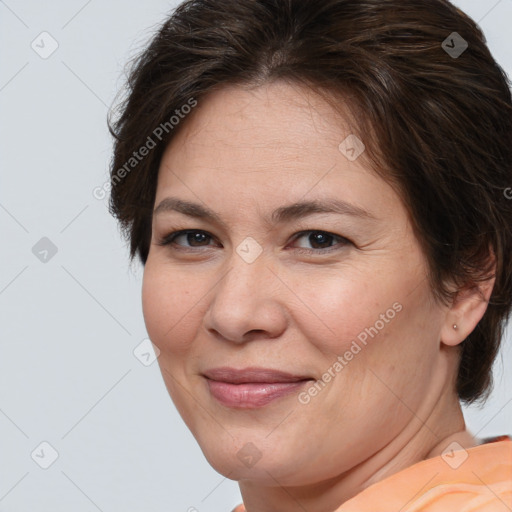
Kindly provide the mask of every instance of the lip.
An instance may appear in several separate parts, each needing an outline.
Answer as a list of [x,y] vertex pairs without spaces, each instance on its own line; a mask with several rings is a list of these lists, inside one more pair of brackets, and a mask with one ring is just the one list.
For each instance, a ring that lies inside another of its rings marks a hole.
[[255,408],[262,407],[275,400],[297,391],[308,382],[314,380],[309,376],[295,374],[267,368],[251,367],[240,369],[222,367],[204,371],[203,375],[206,379],[211,395],[224,406],[236,408]]
[[312,379],[311,376],[290,373],[278,370],[258,367],[250,367],[239,369],[228,367],[221,367],[210,369],[203,372],[204,376],[211,380],[236,384],[247,383],[289,383]]

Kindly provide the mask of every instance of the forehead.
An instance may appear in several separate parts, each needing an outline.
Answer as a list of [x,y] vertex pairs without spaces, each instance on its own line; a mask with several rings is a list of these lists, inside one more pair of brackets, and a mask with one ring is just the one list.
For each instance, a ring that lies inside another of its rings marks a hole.
[[366,203],[388,209],[397,198],[393,190],[365,164],[364,153],[355,160],[347,158],[347,154],[340,150],[340,145],[349,137],[353,137],[354,121],[341,105],[338,112],[320,96],[304,86],[275,82],[270,84],[248,90],[242,87],[230,86],[209,95],[201,101],[185,120],[163,155],[158,178],[157,203],[171,191],[195,200],[213,196],[235,199],[246,206],[262,200],[275,204],[302,199],[315,199],[334,194],[344,200],[360,204],[366,196]]
[[[301,149],[314,147],[319,149],[338,146],[344,133],[350,134],[352,120],[340,101],[341,116],[324,100],[310,89],[300,85],[281,82],[275,82],[258,87],[244,88],[237,86],[229,86],[210,94],[201,100],[185,122],[183,127],[170,146],[181,146],[184,150],[198,148],[205,144],[218,146],[228,149],[231,155],[238,153],[242,156],[247,156],[248,149],[262,154],[267,152],[269,157],[278,150],[281,157],[286,154],[295,155],[299,154]],[[200,157],[202,152],[193,150],[187,157]]]

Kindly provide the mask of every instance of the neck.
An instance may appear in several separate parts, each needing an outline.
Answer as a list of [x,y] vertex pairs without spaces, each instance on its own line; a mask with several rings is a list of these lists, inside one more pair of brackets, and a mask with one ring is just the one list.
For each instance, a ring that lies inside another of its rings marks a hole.
[[275,486],[263,486],[251,481],[239,481],[240,489],[247,512],[272,512],[276,510],[283,512],[295,512],[301,508],[310,512],[330,512],[369,486],[420,461],[440,455],[452,441],[456,441],[465,448],[476,446],[477,442],[466,429],[460,404],[455,393],[438,397],[429,408],[426,403],[417,411],[411,414],[411,420],[403,430],[387,445],[353,468],[328,480],[301,487],[282,487],[277,481]]

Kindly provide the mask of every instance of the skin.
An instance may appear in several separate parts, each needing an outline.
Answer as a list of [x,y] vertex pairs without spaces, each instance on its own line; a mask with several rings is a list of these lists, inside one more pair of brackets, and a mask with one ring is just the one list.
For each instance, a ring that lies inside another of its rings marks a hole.
[[[482,285],[481,290],[464,293],[451,306],[435,303],[427,281],[427,264],[411,226],[408,213],[394,190],[371,170],[363,155],[351,162],[337,147],[352,132],[348,114],[342,117],[313,92],[301,86],[276,82],[253,88],[228,87],[209,95],[190,113],[162,157],[154,208],[169,196],[202,204],[215,212],[225,225],[168,210],[153,215],[152,240],[143,279],[143,312],[149,336],[160,351],[158,360],[167,389],[210,464],[221,474],[238,481],[247,512],[296,511],[299,503],[310,512],[330,512],[371,484],[426,458],[440,454],[453,439],[468,449],[479,442],[467,431],[455,391],[458,345],[472,331],[484,313],[494,281]],[[396,302],[403,307],[306,405],[294,393],[256,409],[227,408],[212,397],[202,372],[209,368],[259,366],[307,375],[319,380],[365,328],[371,327]],[[319,213],[277,224],[265,221],[274,209],[296,201],[329,198],[341,199],[368,211],[375,218],[362,218],[346,214]],[[209,235],[197,243],[182,235],[172,245],[158,245],[168,233],[182,229],[201,230]],[[249,235],[261,245],[262,253],[249,264],[235,250]],[[243,464],[236,453],[251,441],[262,456],[251,468]],[[344,243],[335,237],[317,246],[310,232],[296,239],[296,233],[307,230],[327,232],[350,240]],[[331,252],[322,252],[321,247],[334,248]]]

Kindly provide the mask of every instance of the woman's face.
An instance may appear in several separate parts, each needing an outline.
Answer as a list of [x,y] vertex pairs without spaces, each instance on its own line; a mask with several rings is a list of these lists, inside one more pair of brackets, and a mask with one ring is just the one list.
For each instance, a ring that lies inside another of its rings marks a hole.
[[[277,82],[248,91],[236,87],[224,88],[199,103],[165,152],[159,170],[151,246],[144,273],[143,310],[149,336],[160,351],[158,360],[170,396],[213,467],[233,479],[296,485],[318,482],[349,470],[400,438],[413,437],[439,398],[450,369],[439,338],[445,311],[434,303],[428,284],[426,263],[401,200],[388,184],[368,170],[346,123],[320,97],[303,88]],[[172,239],[168,234],[181,230],[191,230]]]

